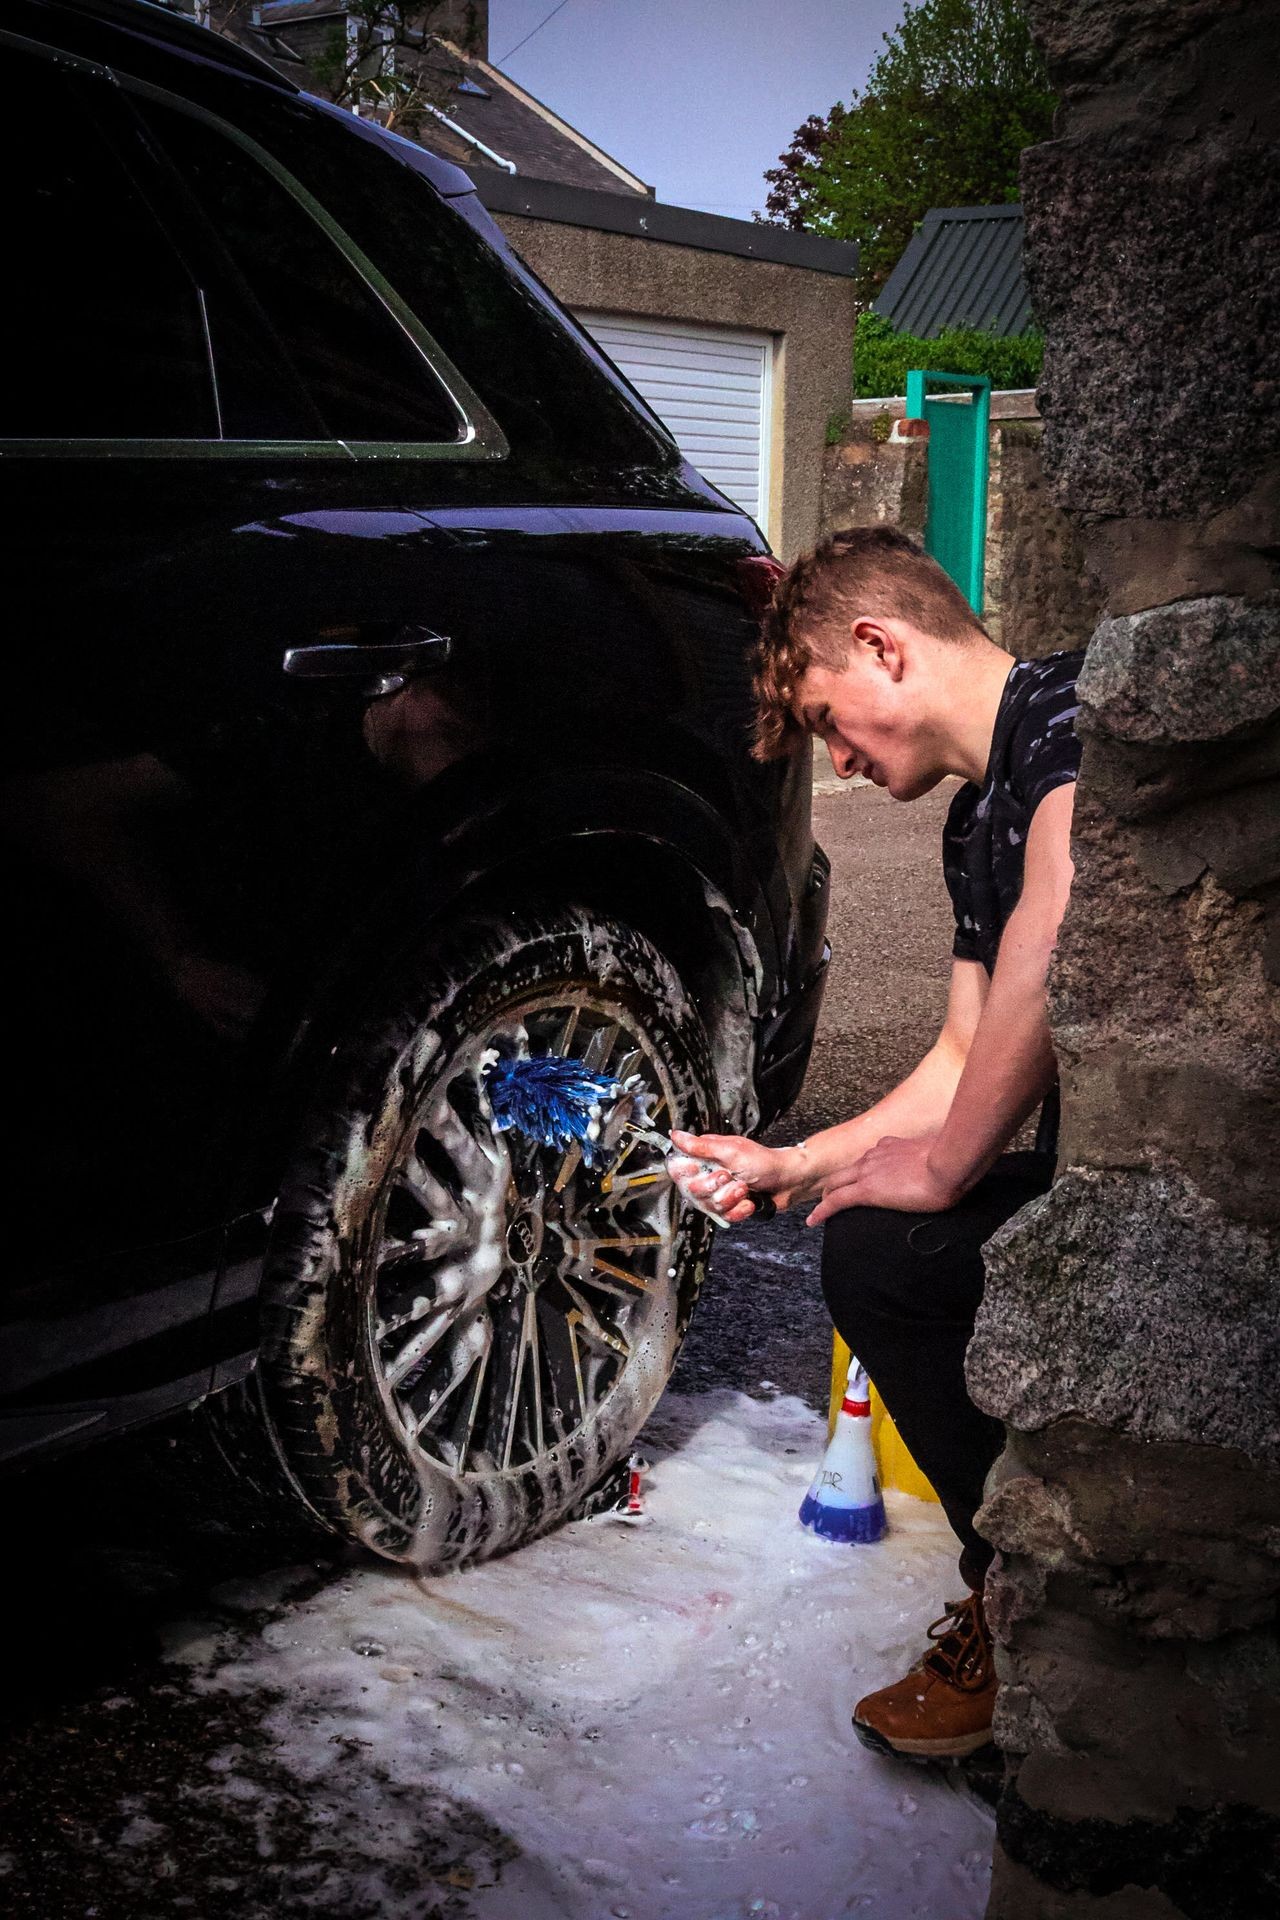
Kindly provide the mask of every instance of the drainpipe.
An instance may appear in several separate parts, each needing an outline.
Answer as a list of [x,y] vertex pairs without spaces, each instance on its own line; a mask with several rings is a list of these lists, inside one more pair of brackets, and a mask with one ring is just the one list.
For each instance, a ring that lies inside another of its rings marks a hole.
[[518,171],[516,164],[500,155],[436,107],[424,102],[425,110],[499,167],[514,176]]

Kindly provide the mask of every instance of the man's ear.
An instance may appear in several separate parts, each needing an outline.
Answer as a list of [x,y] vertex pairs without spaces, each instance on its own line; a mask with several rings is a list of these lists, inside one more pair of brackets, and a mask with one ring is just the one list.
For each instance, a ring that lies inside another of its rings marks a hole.
[[863,646],[875,656],[877,664],[885,668],[896,682],[901,678],[903,670],[903,657],[900,641],[893,627],[869,616],[861,616],[852,623],[851,634],[854,642]]

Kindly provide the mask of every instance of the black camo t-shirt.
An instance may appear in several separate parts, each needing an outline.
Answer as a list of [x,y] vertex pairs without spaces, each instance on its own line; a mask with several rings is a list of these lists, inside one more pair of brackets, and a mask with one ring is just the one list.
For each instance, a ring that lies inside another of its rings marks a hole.
[[1002,931],[1022,892],[1026,835],[1038,804],[1050,791],[1077,778],[1081,747],[1073,726],[1077,711],[1076,680],[1084,659],[1083,651],[1015,663],[1006,681],[996,719],[988,765],[981,786],[968,781],[957,792],[950,807],[943,835],[944,872],[957,923],[952,953],[956,958],[979,961],[992,973]]

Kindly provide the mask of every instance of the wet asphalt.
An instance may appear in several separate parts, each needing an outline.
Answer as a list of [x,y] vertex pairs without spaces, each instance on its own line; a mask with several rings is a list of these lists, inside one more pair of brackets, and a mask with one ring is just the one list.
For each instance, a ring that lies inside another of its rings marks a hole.
[[[0,1694],[0,1914],[47,1920],[164,1920],[169,1916],[328,1914],[324,1906],[281,1901],[278,1862],[306,1846],[306,1813],[260,1728],[270,1700],[196,1695],[161,1655],[165,1625],[194,1611],[217,1620],[219,1583],[283,1566],[275,1608],[331,1577],[349,1558],[312,1535],[283,1538],[276,1526],[247,1527],[223,1468],[188,1416],[156,1431],[92,1450],[8,1485],[5,1500],[6,1557],[0,1599],[6,1667]],[[798,1139],[869,1104],[909,1070],[942,1018],[948,969],[949,915],[938,855],[946,789],[906,808],[867,785],[838,788],[829,780],[815,789],[815,831],[833,861],[829,931],[834,953],[812,1066],[800,1102],[768,1136],[776,1143]],[[795,1393],[816,1409],[827,1405],[831,1336],[818,1285],[818,1241],[797,1214],[720,1234],[708,1283],[672,1382],[685,1394],[732,1386],[750,1394]],[[271,1805],[272,1858],[254,1856],[248,1837],[183,1784],[210,1751],[234,1744],[258,1796]],[[130,1807],[167,1793],[184,1807],[179,1848],[144,1851],[122,1866],[136,1835]],[[436,1884],[449,1881],[450,1835],[423,1830],[422,1845]],[[431,1915],[467,1912],[461,1893],[442,1895]]]

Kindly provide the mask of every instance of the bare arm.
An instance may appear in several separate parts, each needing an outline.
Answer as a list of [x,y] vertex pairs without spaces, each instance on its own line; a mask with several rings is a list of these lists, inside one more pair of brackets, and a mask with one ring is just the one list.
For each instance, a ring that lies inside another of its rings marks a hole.
[[800,1177],[795,1180],[790,1199],[798,1201],[818,1194],[839,1169],[850,1166],[886,1135],[920,1139],[938,1133],[950,1112],[983,1011],[989,985],[985,968],[977,961],[954,960],[944,1024],[934,1044],[908,1076],[872,1107],[857,1116],[811,1136],[800,1149],[789,1150],[799,1155]]
[[1055,1064],[1046,1003],[1047,974],[1073,876],[1069,838],[1075,787],[1068,784],[1049,793],[1036,810],[1028,834],[1023,893],[1003,932],[994,974],[946,1118],[936,1135],[926,1140],[884,1135],[846,1174],[831,1180],[809,1221],[813,1225],[850,1206],[879,1206],[911,1211],[942,1210],[954,1204],[987,1171],[1052,1084]]

